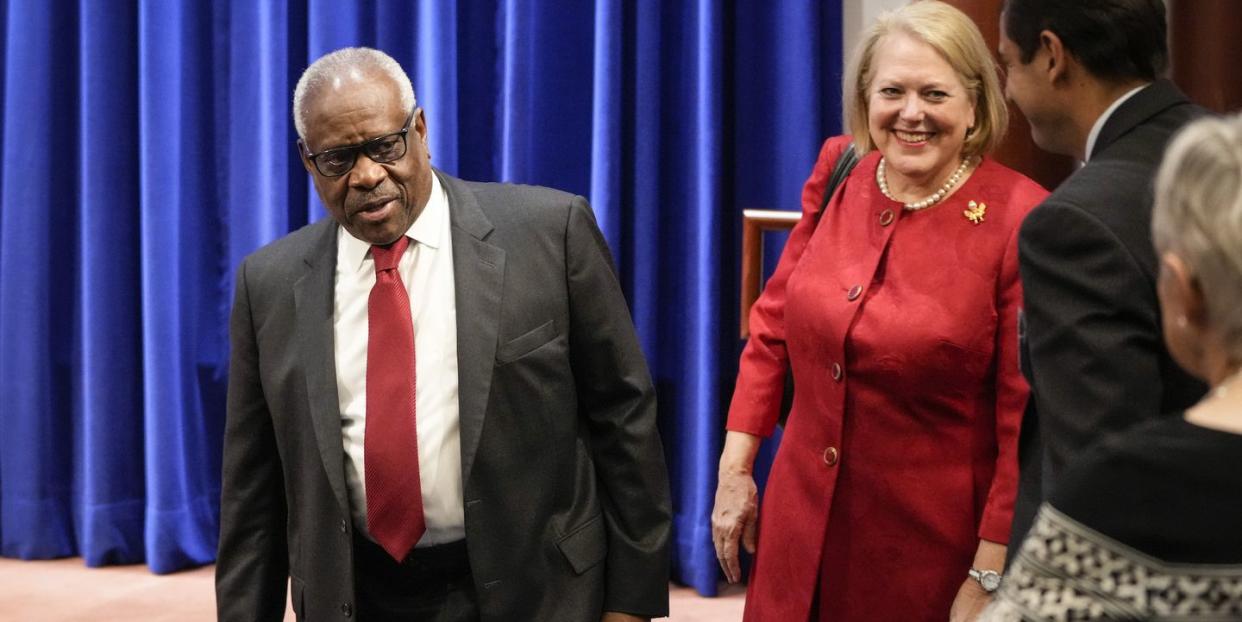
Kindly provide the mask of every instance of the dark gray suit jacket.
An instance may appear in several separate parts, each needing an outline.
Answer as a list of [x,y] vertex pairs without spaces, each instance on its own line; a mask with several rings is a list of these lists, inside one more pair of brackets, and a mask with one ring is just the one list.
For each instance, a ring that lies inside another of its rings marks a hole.
[[[545,188],[464,182],[437,172],[450,203],[457,310],[461,450],[467,547],[483,620],[597,620],[605,609],[650,616],[667,615],[670,509],[667,472],[657,431],[654,390],[605,244],[585,199]],[[297,619],[346,620],[354,611],[351,525],[333,352],[333,301],[337,224],[325,218],[249,255],[239,268],[230,330],[232,344],[217,577],[219,620],[280,620],[290,580]]]
[[1155,283],[1158,265],[1151,239],[1153,179],[1167,143],[1176,130],[1207,111],[1191,103],[1170,81],[1160,80],[1141,91],[1121,105],[1103,126],[1088,162],[1027,216],[1019,232],[1019,262],[1024,291],[1024,317],[1021,328],[1023,369],[1032,388],[1019,439],[1020,479],[1009,552],[1015,554],[1038,509],[1068,464],[1101,437],[1193,404],[1206,390],[1173,362],[1164,346]]

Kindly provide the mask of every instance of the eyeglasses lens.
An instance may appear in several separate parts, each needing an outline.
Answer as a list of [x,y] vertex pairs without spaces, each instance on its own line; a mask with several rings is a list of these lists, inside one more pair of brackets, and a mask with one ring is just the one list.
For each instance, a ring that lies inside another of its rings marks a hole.
[[376,163],[385,163],[394,161],[403,157],[406,151],[405,132],[403,131],[374,139],[362,145],[337,149],[324,152],[315,157],[315,164],[322,175],[332,177],[339,176],[349,172],[354,166],[359,151],[366,153],[367,157]]

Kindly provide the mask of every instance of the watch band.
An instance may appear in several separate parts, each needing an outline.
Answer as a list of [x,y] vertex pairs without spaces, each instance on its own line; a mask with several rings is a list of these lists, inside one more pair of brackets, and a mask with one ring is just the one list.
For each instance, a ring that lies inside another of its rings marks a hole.
[[1000,587],[1003,577],[1000,573],[992,570],[982,570],[971,568],[968,574],[973,579],[988,593],[993,593]]

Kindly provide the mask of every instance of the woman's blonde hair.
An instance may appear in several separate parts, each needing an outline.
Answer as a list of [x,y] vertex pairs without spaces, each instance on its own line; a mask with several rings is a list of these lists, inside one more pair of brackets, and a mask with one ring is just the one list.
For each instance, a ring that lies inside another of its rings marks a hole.
[[1242,277],[1242,114],[1221,118],[1205,118],[1194,122],[1182,129],[1170,143],[1156,177],[1152,227],[1155,246],[1159,253],[1174,252],[1186,262],[1198,282],[1206,303],[1209,322],[1224,340],[1223,346],[1235,362],[1242,362]]
[[952,67],[974,99],[976,120],[963,145],[963,157],[991,152],[1003,139],[1008,124],[1008,113],[995,62],[980,32],[971,19],[959,10],[938,0],[917,0],[906,6],[881,14],[865,32],[853,54],[845,75],[843,86],[844,121],[854,139],[857,152],[862,155],[876,148],[869,131],[869,113],[868,94],[874,75],[873,60],[880,41],[888,35],[901,33],[910,35],[934,48]]

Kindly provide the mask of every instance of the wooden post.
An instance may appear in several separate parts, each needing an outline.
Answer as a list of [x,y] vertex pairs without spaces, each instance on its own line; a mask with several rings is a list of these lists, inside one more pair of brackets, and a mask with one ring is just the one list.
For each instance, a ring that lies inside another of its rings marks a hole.
[[802,212],[776,210],[746,209],[743,213],[743,229],[741,274],[740,335],[743,340],[749,336],[749,313],[760,292],[762,272],[762,241],[764,231],[792,229],[800,220]]

